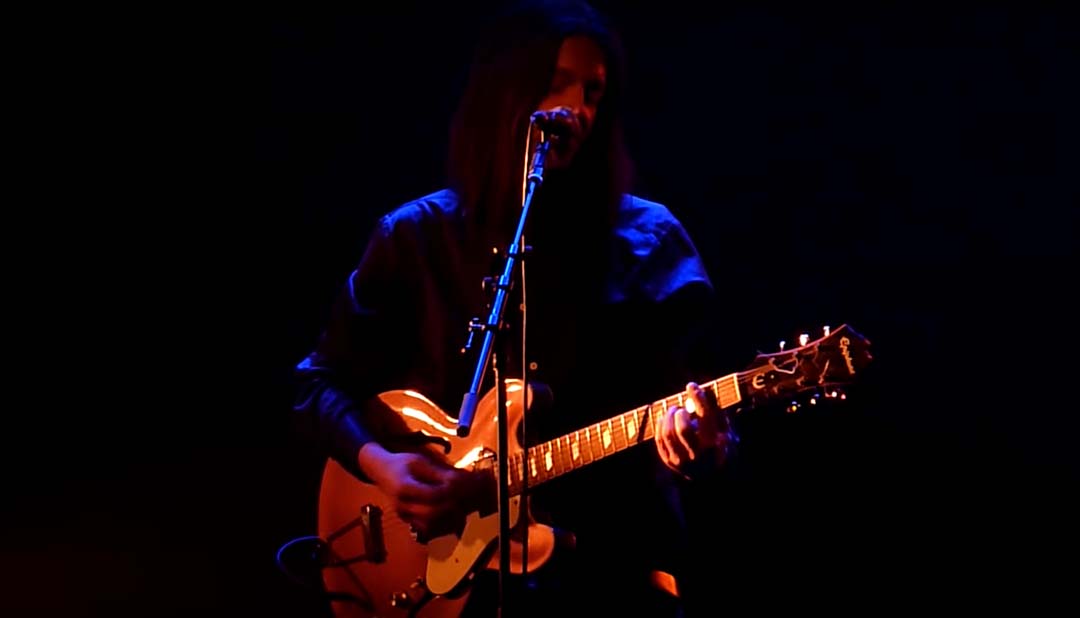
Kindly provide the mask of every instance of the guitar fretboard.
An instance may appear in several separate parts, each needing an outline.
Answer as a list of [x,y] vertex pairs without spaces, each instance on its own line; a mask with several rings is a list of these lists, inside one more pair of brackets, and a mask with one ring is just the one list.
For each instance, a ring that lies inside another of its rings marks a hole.
[[[685,391],[635,409],[529,448],[527,452],[520,452],[509,457],[509,481],[511,496],[520,494],[527,468],[529,475],[527,485],[532,487],[637,445],[655,439],[662,416],[672,406],[685,407]],[[703,390],[711,390],[721,408],[727,408],[740,402],[739,373],[734,373],[700,385]]]

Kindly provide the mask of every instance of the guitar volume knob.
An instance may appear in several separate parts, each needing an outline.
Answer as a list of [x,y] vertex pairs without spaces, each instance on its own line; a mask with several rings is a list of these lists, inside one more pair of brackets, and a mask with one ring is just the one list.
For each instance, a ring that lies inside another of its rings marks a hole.
[[424,602],[428,592],[423,578],[418,578],[404,591],[398,591],[391,594],[390,603],[392,607],[404,609],[408,609]]
[[410,607],[412,603],[411,599],[407,593],[403,592],[396,592],[391,594],[391,598],[390,603],[392,607],[405,609]]

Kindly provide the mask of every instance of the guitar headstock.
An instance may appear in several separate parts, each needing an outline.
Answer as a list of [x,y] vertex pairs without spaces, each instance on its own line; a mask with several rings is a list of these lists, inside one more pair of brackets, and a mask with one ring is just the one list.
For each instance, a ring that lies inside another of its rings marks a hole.
[[845,398],[842,387],[852,384],[872,360],[870,341],[845,324],[835,329],[825,328],[823,336],[811,342],[807,335],[802,336],[797,347],[772,353],[759,353],[747,370],[739,373],[739,381],[742,392],[754,403],[762,403],[766,400],[786,398],[803,393],[814,392],[815,397],[809,401],[815,404],[817,397]]

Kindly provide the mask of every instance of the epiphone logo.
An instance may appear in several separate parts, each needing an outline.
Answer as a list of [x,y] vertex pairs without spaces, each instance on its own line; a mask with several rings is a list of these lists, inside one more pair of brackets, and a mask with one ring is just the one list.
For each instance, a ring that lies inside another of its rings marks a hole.
[[846,337],[842,337],[839,343],[840,349],[850,373],[853,375],[855,374],[855,369],[853,365],[853,360],[849,352],[850,339]]

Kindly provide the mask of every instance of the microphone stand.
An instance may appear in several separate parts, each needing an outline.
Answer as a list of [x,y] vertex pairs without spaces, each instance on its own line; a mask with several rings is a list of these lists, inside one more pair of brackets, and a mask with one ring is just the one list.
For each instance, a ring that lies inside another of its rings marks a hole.
[[[513,276],[518,260],[524,258],[528,250],[522,242],[534,196],[544,181],[546,158],[552,142],[542,130],[541,137],[529,167],[519,221],[508,250],[503,271],[494,288],[495,293],[486,323],[473,319],[469,325],[469,339],[465,348],[470,349],[475,331],[483,331],[483,339],[469,391],[464,396],[458,417],[457,434],[461,438],[469,435],[480,398],[479,394],[489,362],[493,368],[496,386],[498,446],[497,458],[499,537],[498,545],[499,553],[498,602],[499,617],[503,617],[507,598],[506,589],[510,573],[510,536],[509,443],[506,386],[499,373],[506,367],[506,356],[501,343],[506,302],[513,285]],[[527,403],[528,383],[523,385],[523,397]],[[522,476],[527,479],[530,471],[526,470]],[[528,463],[526,457],[523,464],[527,469]],[[530,135],[534,125],[530,123]]]

